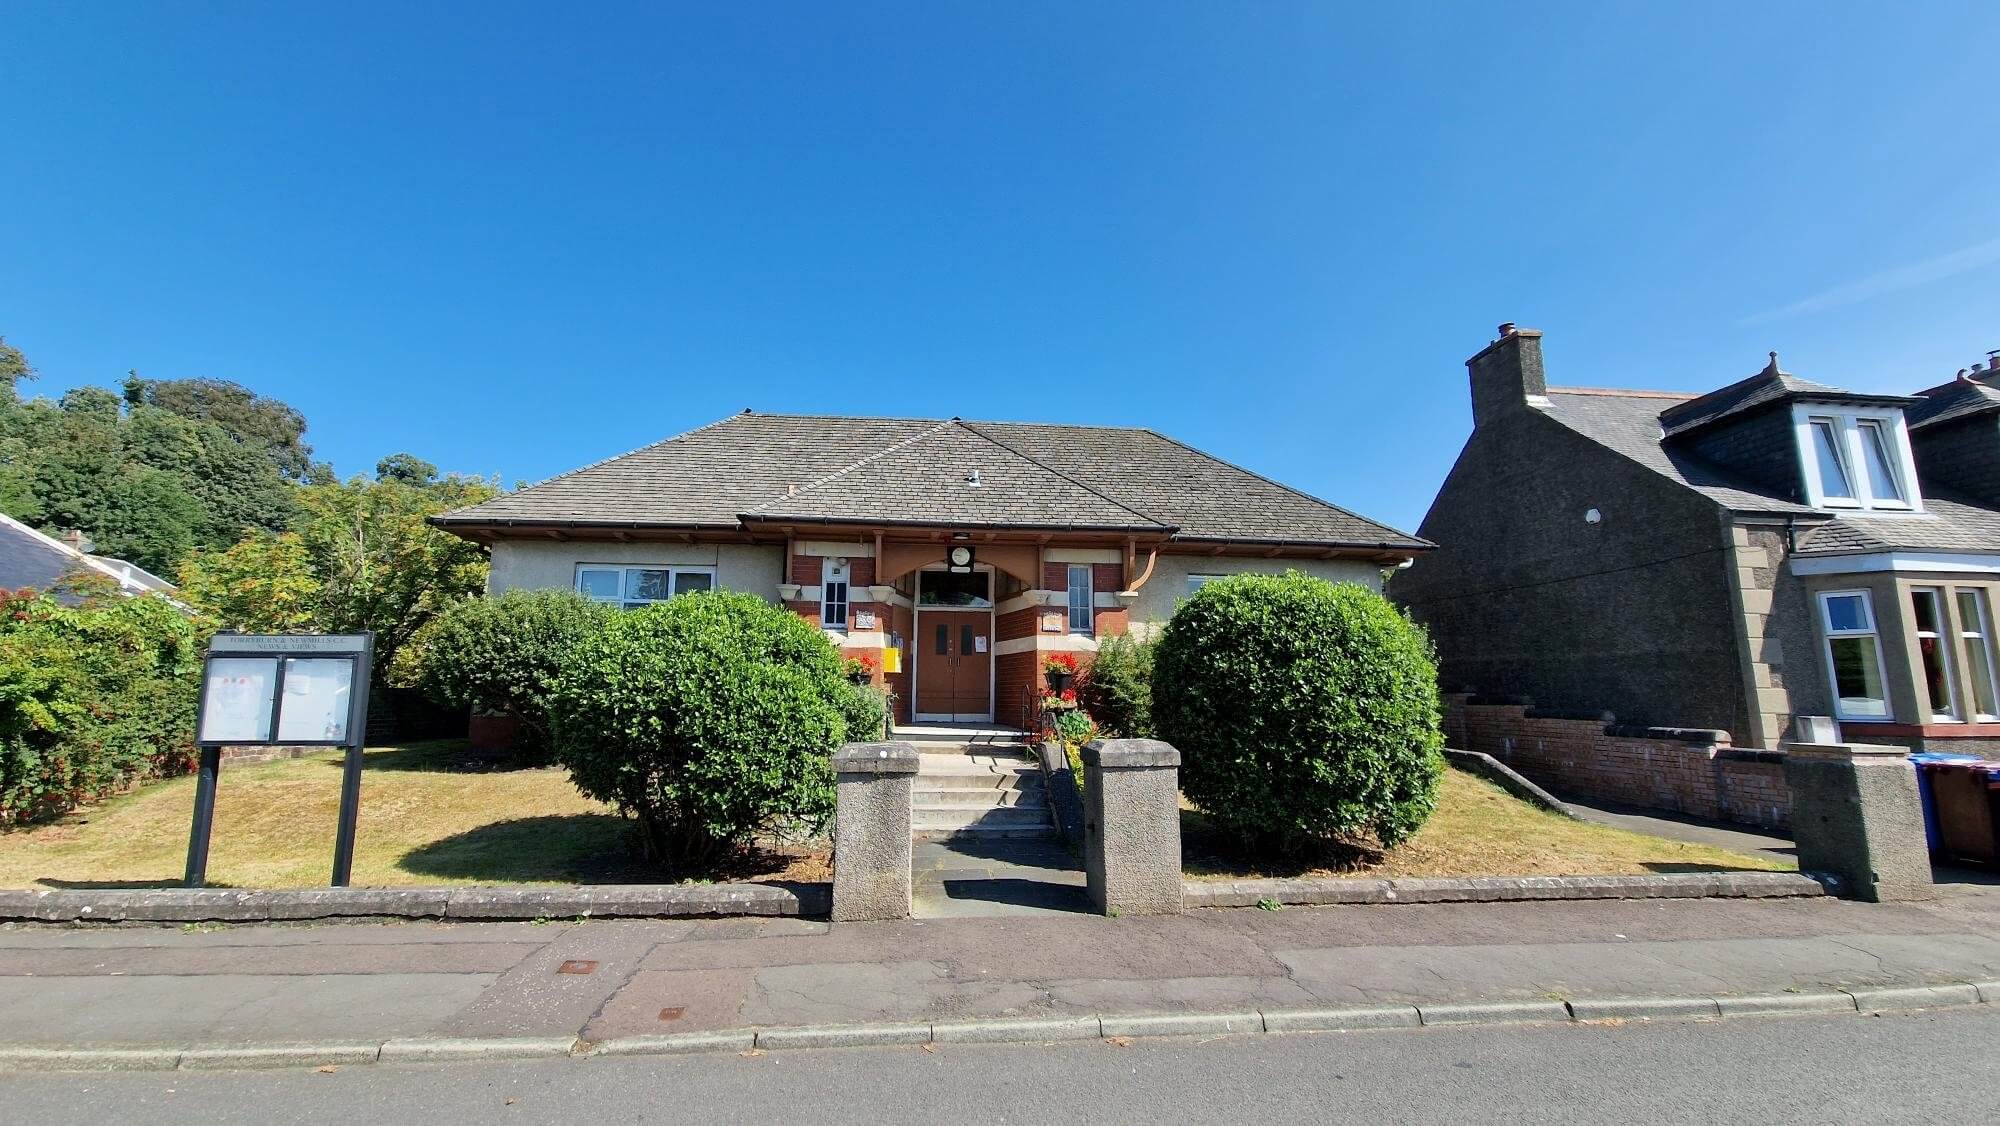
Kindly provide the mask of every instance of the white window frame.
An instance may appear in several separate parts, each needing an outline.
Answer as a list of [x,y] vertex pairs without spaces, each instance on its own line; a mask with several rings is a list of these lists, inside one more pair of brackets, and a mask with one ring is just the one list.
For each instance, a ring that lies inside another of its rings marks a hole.
[[[1958,611],[1956,631],[1968,657],[1975,647],[1981,652],[1986,673],[1985,698],[2000,707],[2000,669],[1996,669],[1996,661],[2000,661],[2000,652],[1996,652],[1992,631],[1990,604],[1986,589],[1981,587],[1956,587],[1951,591],[1953,608]],[[1967,660],[1966,677],[1974,691],[1966,707],[1976,722],[2000,722],[2000,711],[1984,711],[1978,707],[1981,697],[1979,679],[1974,673],[1979,664]],[[1975,620],[1967,621],[1963,609],[1966,598],[1971,600]]]
[[[1836,719],[1856,722],[1890,723],[1894,721],[1894,707],[1887,668],[1884,659],[1877,616],[1873,608],[1872,592],[1866,588],[1819,592],[1817,596],[1823,657],[1829,693]],[[1854,638],[1867,637],[1873,641],[1878,679],[1882,693],[1880,714],[1867,713],[1855,714],[1843,709],[1832,644],[1838,638]],[[1859,596],[1867,619],[1866,628],[1839,630],[1833,629],[1828,607],[1831,599]]]
[[1192,596],[1209,583],[1227,577],[1221,574],[1197,574],[1191,573],[1185,576],[1186,594]]
[[842,631],[847,629],[851,593],[850,582],[851,568],[847,560],[825,557],[822,562],[821,591],[821,624],[824,629]]
[[[1815,508],[1844,511],[1909,513],[1923,511],[1908,434],[1900,409],[1858,409],[1811,403],[1796,403],[1793,407],[1795,438],[1808,504]],[[1820,472],[1813,428],[1815,422],[1831,423],[1836,437],[1836,450],[1854,497],[1827,497]],[[1865,438],[1862,433],[1863,426],[1878,427],[1885,441],[1894,486],[1902,496],[1875,496]]]
[[[1957,676],[1957,663],[1953,654],[1954,631],[1946,591],[1943,587],[1915,586],[1909,588],[1911,603],[1911,630],[1918,643],[1915,670],[1918,674],[1919,703],[1926,706],[1932,723],[1963,723],[1963,713]],[[1947,698],[1945,711],[1938,711],[1930,698],[1928,670],[1924,668],[1921,646],[1926,637],[1934,642],[1940,659]],[[1931,599],[1936,630],[1923,631],[1916,615],[1915,600],[1926,596]]]
[[[639,564],[579,563],[574,567],[573,588],[592,600],[628,609],[667,600],[634,596],[631,592],[635,589],[634,573],[646,571],[669,571],[668,588],[670,592],[676,590],[682,574],[703,574],[710,579],[708,590],[716,590],[717,568],[713,566],[688,566],[673,564]],[[584,576],[586,572],[615,572],[619,574],[619,597],[605,598],[591,595],[584,589]]]
[[[1095,592],[1093,566],[1088,563],[1069,563],[1067,567],[1067,603],[1069,632],[1073,634],[1090,635],[1094,633]],[[1082,595],[1082,604],[1078,602],[1079,589]],[[1081,626],[1078,620],[1079,611],[1083,619]],[[1079,587],[1079,573],[1083,579]]]

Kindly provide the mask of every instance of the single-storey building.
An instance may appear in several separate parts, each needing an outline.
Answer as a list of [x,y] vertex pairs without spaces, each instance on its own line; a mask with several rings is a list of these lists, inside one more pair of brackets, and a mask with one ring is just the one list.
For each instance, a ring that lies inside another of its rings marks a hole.
[[629,608],[710,588],[747,592],[784,604],[821,626],[846,656],[872,657],[896,699],[896,721],[1030,724],[1043,659],[1068,652],[1087,662],[1103,637],[1158,628],[1185,595],[1213,576],[1293,570],[1380,589],[1385,570],[1403,565],[1433,545],[1145,429],[928,419],[770,414],[745,411],[647,447],[579,469],[473,507],[433,517],[436,526],[491,547],[490,590],[561,588]]

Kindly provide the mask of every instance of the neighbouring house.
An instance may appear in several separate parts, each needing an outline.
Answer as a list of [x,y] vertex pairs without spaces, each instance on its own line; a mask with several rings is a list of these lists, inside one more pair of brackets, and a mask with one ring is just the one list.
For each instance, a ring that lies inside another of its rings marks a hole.
[[[113,580],[124,595],[157,594],[170,598],[178,591],[174,585],[125,560],[91,554],[91,542],[79,532],[70,532],[59,540],[0,513],[0,589],[47,591],[75,575],[98,575]],[[57,599],[72,605],[79,599],[73,594],[58,592]]]
[[948,420],[744,413],[432,520],[437,527],[491,546],[490,593],[520,588],[572,588],[592,598],[633,608],[691,591],[728,589],[780,602],[819,625],[849,657],[870,658],[894,696],[897,722],[1030,723],[1044,658],[1066,652],[1087,663],[1102,637],[1157,628],[1185,595],[1212,577],[1291,569],[1380,589],[1384,570],[1404,564],[1432,545],[1144,429]]
[[[1603,795],[1744,820],[1783,821],[1782,804],[1767,793],[1794,714],[1835,716],[1847,740],[1986,752],[2000,747],[1993,606],[2000,589],[2000,395],[1983,369],[1910,396],[1855,393],[1783,372],[1774,353],[1759,373],[1704,395],[1547,385],[1539,332],[1503,324],[1499,337],[1467,362],[1475,427],[1418,533],[1442,545],[1393,580],[1391,593],[1431,630],[1448,690],[1457,741],[1518,758],[1517,765]],[[1699,749],[1698,763],[1662,750]]]

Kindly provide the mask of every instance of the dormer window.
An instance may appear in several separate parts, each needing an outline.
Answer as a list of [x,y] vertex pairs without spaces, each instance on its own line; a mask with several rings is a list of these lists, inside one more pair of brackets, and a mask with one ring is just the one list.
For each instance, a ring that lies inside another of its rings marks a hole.
[[1835,410],[1824,404],[1800,403],[1793,408],[1808,503],[1817,508],[1863,510],[1916,511],[1921,509],[1907,434],[1899,410]]

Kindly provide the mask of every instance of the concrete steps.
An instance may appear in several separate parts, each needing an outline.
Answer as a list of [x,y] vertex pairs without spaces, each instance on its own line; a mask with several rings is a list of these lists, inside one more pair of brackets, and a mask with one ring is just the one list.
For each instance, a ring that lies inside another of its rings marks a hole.
[[984,742],[952,744],[941,740],[919,741],[920,765],[912,793],[912,830],[915,840],[941,840],[971,838],[1049,838],[1055,834],[1039,768],[1027,760],[1025,744]]

